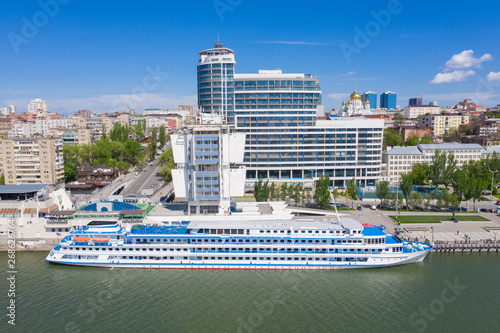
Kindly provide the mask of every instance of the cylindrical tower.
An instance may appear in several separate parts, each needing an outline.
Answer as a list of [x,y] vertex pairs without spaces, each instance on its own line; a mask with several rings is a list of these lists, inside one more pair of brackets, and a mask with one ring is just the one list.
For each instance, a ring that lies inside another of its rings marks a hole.
[[197,68],[198,102],[198,106],[201,111],[209,113],[213,112],[220,113],[226,121],[232,123],[234,118],[234,67],[236,64],[234,57],[234,51],[219,43],[219,37],[217,43],[213,44],[213,48],[201,51],[199,62]]

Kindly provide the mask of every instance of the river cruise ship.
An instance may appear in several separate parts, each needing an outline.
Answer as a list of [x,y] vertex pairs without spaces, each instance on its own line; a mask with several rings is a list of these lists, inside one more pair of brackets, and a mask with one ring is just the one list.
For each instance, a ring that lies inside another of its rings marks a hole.
[[91,223],[87,226],[74,228],[50,253],[45,260],[51,263],[73,265],[124,268],[154,268],[207,269],[335,269],[381,267],[420,262],[432,248],[430,244],[401,240],[397,235],[384,233],[383,227],[363,225],[352,218],[343,218],[337,221],[302,222],[298,220],[276,221],[241,221],[237,222],[217,221],[166,223],[159,225],[129,225],[122,227],[118,223],[108,224]]

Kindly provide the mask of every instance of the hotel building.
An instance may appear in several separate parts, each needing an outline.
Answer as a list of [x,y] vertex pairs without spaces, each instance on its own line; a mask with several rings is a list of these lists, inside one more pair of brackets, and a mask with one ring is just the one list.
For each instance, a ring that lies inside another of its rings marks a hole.
[[235,59],[233,51],[226,48],[218,42],[214,48],[200,52],[200,60],[198,66],[198,100],[200,111],[209,113],[220,110],[222,114],[233,127],[236,133],[246,133],[246,138],[243,162],[247,170],[246,181],[252,183],[258,179],[268,179],[272,181],[309,183],[324,174],[329,175],[333,186],[345,186],[347,180],[354,178],[362,185],[374,185],[381,175],[381,161],[384,120],[370,120],[362,118],[352,118],[324,119],[317,117],[321,104],[321,92],[319,84],[312,74],[286,74],[279,70],[261,70],[255,74],[234,74]]

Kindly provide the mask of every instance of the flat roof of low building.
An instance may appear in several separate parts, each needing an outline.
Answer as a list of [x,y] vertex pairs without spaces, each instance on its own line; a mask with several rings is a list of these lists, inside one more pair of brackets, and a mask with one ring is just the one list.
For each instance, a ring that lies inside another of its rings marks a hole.
[[21,185],[0,185],[0,194],[8,194],[27,193],[31,193],[40,191],[46,187],[50,185],[48,184],[25,184]]

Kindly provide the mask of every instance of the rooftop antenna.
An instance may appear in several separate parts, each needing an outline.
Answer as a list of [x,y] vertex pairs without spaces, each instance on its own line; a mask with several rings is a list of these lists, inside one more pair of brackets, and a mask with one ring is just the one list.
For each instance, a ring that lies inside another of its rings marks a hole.
[[217,43],[213,44],[214,48],[222,48],[225,46],[221,43],[220,42],[220,37],[218,33],[217,35]]

